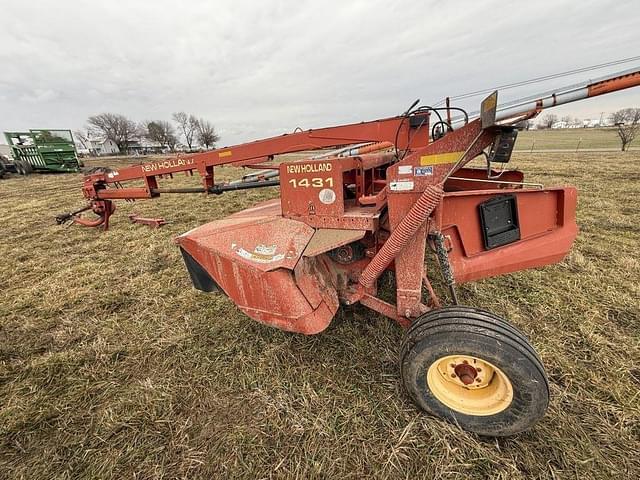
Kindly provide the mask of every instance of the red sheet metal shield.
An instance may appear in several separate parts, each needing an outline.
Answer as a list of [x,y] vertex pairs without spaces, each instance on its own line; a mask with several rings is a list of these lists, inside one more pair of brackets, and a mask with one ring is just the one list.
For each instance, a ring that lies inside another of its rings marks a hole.
[[483,244],[479,214],[477,205],[497,195],[489,191],[452,192],[445,195],[442,222],[442,231],[450,240],[452,249],[449,254],[456,282],[465,282],[547,265],[561,261],[569,251],[578,231],[575,219],[576,214],[577,194],[576,189],[572,187],[542,189],[527,189],[517,190],[502,190],[500,194],[509,194],[517,197],[520,237],[518,241],[498,248],[487,250]]
[[338,308],[338,300],[332,273],[319,257],[303,258],[302,254],[314,233],[314,229],[301,222],[283,218],[274,202],[269,202],[220,221],[211,222],[178,237],[177,242],[204,268],[231,299],[251,318],[284,330],[309,334],[318,333],[327,327]]

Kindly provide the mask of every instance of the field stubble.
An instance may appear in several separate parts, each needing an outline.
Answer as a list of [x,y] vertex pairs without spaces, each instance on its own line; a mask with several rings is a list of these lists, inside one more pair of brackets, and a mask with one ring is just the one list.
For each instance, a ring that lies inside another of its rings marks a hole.
[[[549,412],[535,428],[512,439],[482,439],[419,412],[402,391],[396,360],[402,332],[398,326],[361,306],[342,309],[326,332],[310,337],[285,333],[261,325],[242,315],[227,298],[194,291],[172,238],[189,229],[278,194],[275,189],[230,193],[221,197],[165,196],[154,201],[119,204],[109,232],[53,225],[53,214],[80,206],[79,175],[15,177],[0,181],[0,232],[3,250],[0,275],[0,478],[136,478],[287,477],[510,478],[638,478],[640,474],[640,290],[640,194],[639,153],[604,153],[515,155],[510,166],[524,169],[528,179],[549,185],[571,183],[580,187],[578,219],[582,231],[572,252],[561,264],[461,286],[461,302],[502,314],[528,334],[548,369],[552,393]],[[126,213],[165,217],[171,223],[159,231],[129,224]],[[222,168],[222,178],[229,178],[235,171]],[[173,180],[174,185],[187,184],[183,176]]]

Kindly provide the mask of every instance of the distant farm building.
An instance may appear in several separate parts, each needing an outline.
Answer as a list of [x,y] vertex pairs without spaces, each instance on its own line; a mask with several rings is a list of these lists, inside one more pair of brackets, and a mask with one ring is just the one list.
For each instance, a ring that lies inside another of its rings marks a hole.
[[609,116],[604,116],[604,115],[598,118],[588,119],[583,120],[583,128],[594,128],[614,126]]
[[582,126],[580,123],[561,121],[559,121],[554,123],[551,127],[553,129],[565,129],[582,128]]
[[110,138],[104,139],[88,139],[86,142],[86,147],[91,154],[100,156],[103,155],[111,155],[118,154],[120,151],[116,143]]
[[596,128],[601,126],[600,120],[598,119],[587,119],[583,120],[583,127],[586,128]]
[[[122,153],[116,142],[109,138],[104,139],[100,138],[91,138],[83,142],[79,149],[79,153],[97,156],[114,155]],[[133,155],[163,153],[169,150],[169,148],[158,143],[150,141],[145,138],[127,141],[126,153]]]

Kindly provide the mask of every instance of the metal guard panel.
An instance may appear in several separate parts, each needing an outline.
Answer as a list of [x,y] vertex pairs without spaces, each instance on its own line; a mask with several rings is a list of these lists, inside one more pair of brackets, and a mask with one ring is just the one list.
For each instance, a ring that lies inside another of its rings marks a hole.
[[288,237],[298,253],[298,259],[305,239],[310,238],[312,232],[287,232],[282,228],[289,228],[293,226],[279,221],[285,219],[271,219],[257,225],[242,223],[237,230],[228,230],[222,235],[207,235],[193,238],[191,232],[178,238],[178,243],[244,313],[260,322],[283,330],[307,334],[314,334],[322,331],[329,325],[338,307],[338,299],[329,270],[315,258],[301,258],[293,271],[285,266],[293,263],[293,259],[284,259],[277,263],[284,268],[274,268],[275,262],[267,267],[263,264],[250,262],[232,250],[225,248],[230,239],[228,235],[245,231],[248,228],[272,228],[270,239],[277,235],[273,232],[278,231],[280,235]]
[[[443,209],[441,230],[451,243],[449,257],[456,281],[460,283],[543,266],[559,262],[563,259],[570,249],[577,235],[576,215],[577,193],[574,187],[562,187],[539,190],[523,189],[516,190],[455,192],[445,194]],[[515,196],[517,200],[520,236],[518,241],[487,250],[483,242],[482,227],[478,212],[478,205],[492,198],[499,197],[506,193]]]
[[366,230],[323,229],[317,229],[311,240],[303,253],[305,257],[313,257],[338,247],[360,240],[365,236]]
[[178,237],[177,243],[184,246],[194,242],[200,248],[212,254],[263,272],[271,271],[281,268],[293,270],[314,233],[314,229],[301,222],[276,216],[272,217],[230,217],[223,220],[211,222]]

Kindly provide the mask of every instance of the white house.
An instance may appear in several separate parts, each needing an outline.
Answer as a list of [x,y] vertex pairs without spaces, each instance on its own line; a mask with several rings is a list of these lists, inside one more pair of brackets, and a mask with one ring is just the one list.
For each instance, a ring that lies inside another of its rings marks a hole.
[[110,138],[104,139],[88,139],[86,143],[87,148],[92,152],[97,155],[109,155],[118,154],[120,151],[116,143]]

